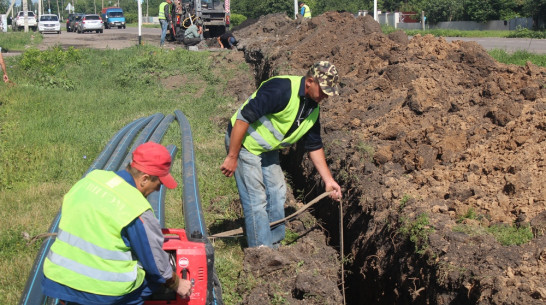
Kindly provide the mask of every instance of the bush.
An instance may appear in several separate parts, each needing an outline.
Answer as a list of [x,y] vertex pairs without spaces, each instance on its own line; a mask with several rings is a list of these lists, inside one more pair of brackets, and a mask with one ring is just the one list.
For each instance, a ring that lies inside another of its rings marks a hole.
[[132,13],[126,12],[128,13],[124,13],[124,15],[126,19],[126,23],[137,23],[138,21],[138,14],[136,13]]
[[545,39],[546,37],[546,31],[536,31],[530,30],[526,28],[519,28],[514,31],[510,32],[511,33],[507,36],[510,38],[528,38]]
[[230,16],[230,22],[232,27],[238,26],[239,25],[247,19],[247,17],[243,15],[239,14],[235,14],[233,12]]

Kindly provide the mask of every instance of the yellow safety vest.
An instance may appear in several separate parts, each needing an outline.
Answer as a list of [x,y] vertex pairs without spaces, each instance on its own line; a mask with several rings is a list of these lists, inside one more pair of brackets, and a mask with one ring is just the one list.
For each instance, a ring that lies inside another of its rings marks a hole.
[[112,296],[119,296],[127,294],[140,287],[145,276],[145,272],[138,264],[137,260],[132,256],[130,248],[126,246],[121,236],[121,230],[147,210],[152,208],[143,195],[137,189],[113,172],[100,170],[95,170],[74,185],[64,198],[61,213],[61,218],[56,239],[52,246],[44,263],[44,275],[49,279],[77,290],[89,293]]
[[164,19],[165,21],[166,17],[164,12],[165,10],[165,6],[170,4],[166,3],[168,2],[162,2],[159,6],[159,10],[158,19]]
[[[318,119],[319,111],[318,106],[303,120],[295,131],[285,138],[285,136],[296,120],[300,103],[299,91],[302,78],[301,76],[277,76],[276,78],[288,78],[291,82],[291,97],[286,107],[279,112],[271,114],[264,115],[255,122],[251,123],[243,139],[242,144],[248,151],[256,155],[269,151],[275,150],[287,147],[296,142],[308,132]],[[256,96],[258,89],[247,100],[233,116],[230,121],[234,125],[241,110],[248,102]]]
[[311,12],[309,8],[305,3],[303,6],[304,10],[304,14],[303,17],[306,18],[311,18],[312,16],[311,17]]

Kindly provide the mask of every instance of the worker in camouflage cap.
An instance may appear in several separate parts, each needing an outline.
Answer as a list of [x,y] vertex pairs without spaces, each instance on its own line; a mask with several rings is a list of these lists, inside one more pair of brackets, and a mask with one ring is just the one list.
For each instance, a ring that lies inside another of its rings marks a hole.
[[340,95],[337,87],[339,78],[336,68],[334,65],[327,61],[321,61],[314,64],[310,69],[308,75],[318,81],[320,87],[325,94],[329,96]]
[[334,179],[326,163],[320,127],[319,104],[331,96],[338,95],[338,75],[335,66],[327,61],[320,61],[312,66],[305,76],[297,75],[282,75],[273,77],[263,82],[258,89],[249,97],[232,117],[228,125],[225,140],[227,155],[220,169],[225,176],[235,178],[245,219],[245,231],[249,248],[264,246],[277,248],[285,237],[285,227],[283,223],[271,228],[268,223],[283,219],[287,190],[278,152],[297,142],[308,152],[311,160],[323,180],[325,190],[329,192],[332,199],[340,200],[342,196],[341,187]]

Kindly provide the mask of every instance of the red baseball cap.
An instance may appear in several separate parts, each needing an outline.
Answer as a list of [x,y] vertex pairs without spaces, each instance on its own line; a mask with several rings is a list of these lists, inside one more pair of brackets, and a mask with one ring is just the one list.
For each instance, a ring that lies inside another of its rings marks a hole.
[[163,145],[152,142],[148,142],[138,146],[133,153],[133,160],[130,166],[144,173],[154,176],[158,176],[162,184],[168,188],[173,189],[177,187],[177,183],[176,181],[169,172],[172,160],[169,152]]

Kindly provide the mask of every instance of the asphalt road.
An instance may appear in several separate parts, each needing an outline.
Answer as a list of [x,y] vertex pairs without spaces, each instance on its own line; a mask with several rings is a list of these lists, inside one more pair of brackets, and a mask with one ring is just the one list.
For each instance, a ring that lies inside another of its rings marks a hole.
[[504,50],[509,53],[512,53],[519,50],[523,50],[527,51],[531,53],[542,54],[546,54],[546,39],[515,38],[474,38],[452,37],[445,37],[446,41],[451,42],[456,40],[465,41],[475,41],[487,50],[498,49]]
[[[98,49],[120,49],[139,44],[139,33],[137,27],[129,27],[125,29],[105,29],[102,34],[92,33],[85,33],[81,34],[63,31],[62,34],[44,34],[44,38],[42,44],[38,47],[43,50],[53,46],[58,45],[65,47],[85,48],[86,47]],[[446,41],[451,42],[456,40],[467,41],[474,41],[481,45],[487,50],[498,49],[502,49],[510,53],[519,50],[526,50],[533,53],[540,54],[546,54],[546,39],[512,38],[473,38],[451,37],[445,37]],[[159,46],[160,36],[161,32],[160,28],[142,28],[140,34],[140,41],[144,44],[150,44]],[[183,47],[183,45],[167,42],[166,47]]]

